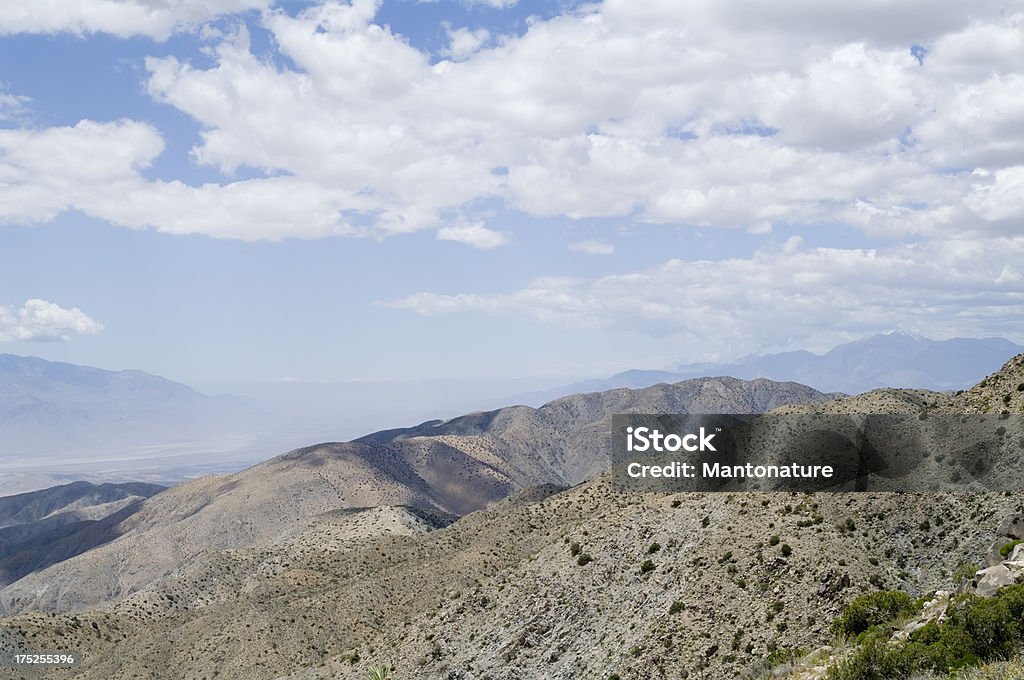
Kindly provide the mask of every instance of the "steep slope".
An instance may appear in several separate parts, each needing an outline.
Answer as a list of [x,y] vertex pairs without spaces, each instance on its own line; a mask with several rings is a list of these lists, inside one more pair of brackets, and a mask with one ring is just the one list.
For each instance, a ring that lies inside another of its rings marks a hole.
[[117,540],[28,576],[0,590],[0,611],[15,612],[31,608],[66,612],[131,594],[189,562],[207,550],[253,546],[292,526],[298,520],[335,509],[399,504],[434,517],[454,518],[483,507],[519,489],[544,483],[575,484],[608,467],[610,417],[619,412],[759,412],[789,402],[822,402],[830,398],[806,386],[762,380],[746,382],[729,378],[703,379],[633,391],[627,389],[567,397],[538,409],[515,407],[371,435],[355,442],[320,445],[296,450],[234,475],[204,478],[177,486],[143,503],[140,509],[111,530],[121,535]]
[[513,498],[434,532],[382,537],[346,548],[313,540],[279,555],[270,547],[208,555],[203,565],[162,581],[103,612],[58,616],[27,614],[3,622],[10,631],[44,649],[83,649],[87,660],[75,677],[112,679],[150,676],[154,669],[174,667],[181,678],[363,678],[370,662],[396,666],[399,677],[492,678],[662,677],[703,670],[706,678],[734,678],[762,663],[776,649],[815,647],[828,639],[827,625],[848,598],[880,585],[920,592],[938,587],[960,564],[983,551],[1000,516],[1020,501],[1004,497],[833,495],[791,497],[787,494],[617,496],[604,477],[551,496],[552,489]]
[[0,498],[0,586],[6,585],[30,573],[66,559],[116,538],[119,534],[110,530],[137,510],[142,501],[163,490],[161,486],[139,483],[94,485],[86,482],[77,482],[44,490]]
[[957,396],[955,403],[957,407],[969,412],[993,412],[1019,414],[1024,413],[1024,354],[1015,357],[1009,361],[1000,369],[980,381],[977,385]]

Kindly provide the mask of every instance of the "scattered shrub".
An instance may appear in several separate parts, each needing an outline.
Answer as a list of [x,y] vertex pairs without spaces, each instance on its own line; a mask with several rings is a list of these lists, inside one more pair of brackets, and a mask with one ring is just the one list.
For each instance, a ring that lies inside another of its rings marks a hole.
[[1004,588],[991,598],[964,595],[952,600],[943,623],[932,621],[912,633],[908,642],[890,643],[888,629],[872,635],[873,628],[900,616],[909,597],[904,593],[875,593],[856,599],[833,625],[833,629],[842,632],[867,626],[861,636],[861,643],[856,650],[828,672],[826,680],[882,680],[890,678],[907,678],[916,673],[936,672],[944,675],[962,668],[1009,657],[1024,643],[1024,583]]
[[833,633],[848,636],[854,636],[864,632],[873,626],[889,622],[897,618],[913,613],[914,609],[914,602],[908,594],[902,591],[879,591],[856,597],[832,624]]

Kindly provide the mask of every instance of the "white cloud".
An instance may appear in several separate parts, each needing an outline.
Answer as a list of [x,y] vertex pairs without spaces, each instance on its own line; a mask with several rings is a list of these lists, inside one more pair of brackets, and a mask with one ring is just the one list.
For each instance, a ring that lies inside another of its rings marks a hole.
[[490,38],[490,33],[487,29],[481,28],[474,30],[463,27],[453,30],[448,28],[449,45],[441,54],[456,61],[464,60],[479,50]]
[[195,188],[180,182],[149,181],[141,174],[163,149],[163,140],[152,126],[132,121],[101,123],[85,120],[73,126],[26,130],[0,130],[0,222],[30,223],[47,221],[72,208],[115,224],[135,228],[153,227],[174,234],[200,233],[218,237],[246,239],[278,239],[293,236],[313,237],[357,232],[342,213],[370,205],[356,196],[285,176],[236,182],[226,185],[207,184]]
[[33,0],[29,2],[0,2],[0,34],[39,33],[47,34],[68,33],[80,35],[92,33],[108,33],[118,37],[147,36],[163,41],[178,29],[197,25],[223,15],[270,7],[271,0],[175,0],[171,2],[156,0]]
[[513,7],[518,4],[519,0],[463,0],[469,5],[484,5],[492,8],[501,9]]
[[615,246],[609,243],[597,240],[585,240],[569,244],[569,250],[576,252],[593,255],[609,255],[615,253]]
[[20,309],[7,306],[0,306],[0,342],[23,341],[66,341],[75,335],[93,335],[102,331],[104,327],[77,308],[63,308],[54,303],[39,299],[28,299]]
[[30,100],[28,97],[20,96],[6,92],[0,91],[0,122],[17,122],[22,120],[27,113],[27,104]]
[[504,233],[486,228],[482,223],[474,223],[448,226],[439,229],[437,233],[437,239],[460,242],[484,250],[496,248],[506,244],[508,240]]
[[[971,173],[1021,167],[1024,76],[1013,52],[1024,33],[1024,20],[995,2],[937,2],[925,18],[915,2],[870,0],[853,8],[802,0],[775,3],[606,0],[548,20],[532,20],[523,36],[453,30],[448,60],[438,62],[375,20],[379,0],[356,0],[351,4],[330,0],[292,15],[272,8],[261,16],[284,60],[253,54],[245,29],[217,39],[211,65],[191,65],[172,56],[146,59],[148,93],[194,118],[202,129],[192,158],[229,176],[240,168],[263,171],[266,178],[199,186],[145,179],[144,170],[163,149],[158,131],[142,122],[125,121],[26,131],[0,137],[1,170],[15,181],[0,189],[0,221],[44,221],[73,208],[124,226],[243,239],[265,239],[446,229],[452,215],[468,224],[480,219],[476,206],[494,201],[533,216],[628,217],[638,222],[691,224],[767,233],[772,224],[853,226],[873,236],[955,238],[968,234],[1006,234],[1013,213],[991,209],[985,193],[997,176]],[[182,3],[189,11],[219,12],[248,3]],[[908,51],[912,42],[934,46],[920,64]],[[171,12],[165,6],[128,3],[124,6]],[[44,172],[46,153],[63,160]],[[115,165],[94,176],[79,169]],[[992,44],[978,47],[971,41],[987,35]],[[60,139],[79,144],[65,151]]]
[[971,240],[895,246],[883,250],[807,248],[795,237],[778,248],[762,250],[750,258],[693,261],[671,260],[648,270],[591,279],[552,277],[538,279],[522,289],[507,293],[442,295],[423,291],[386,304],[394,308],[411,310],[421,314],[482,313],[513,316],[568,327],[586,326],[654,335],[679,336],[696,349],[710,347],[733,354],[789,347],[794,337],[814,346],[826,346],[855,335],[908,325],[934,335],[966,334],[1017,335],[1016,320],[1024,316],[1024,289],[1020,284],[1024,270],[1024,238],[1018,237],[980,241]]

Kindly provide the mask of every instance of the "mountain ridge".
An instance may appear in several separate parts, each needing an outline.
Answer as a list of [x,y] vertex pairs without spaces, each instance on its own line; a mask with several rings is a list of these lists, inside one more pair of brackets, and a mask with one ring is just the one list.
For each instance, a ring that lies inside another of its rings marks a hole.
[[[342,508],[402,505],[448,520],[482,508],[517,491],[541,484],[573,485],[581,482],[608,468],[611,415],[623,412],[759,412],[790,402],[824,402],[830,398],[806,386],[762,380],[749,381],[721,378],[692,380],[633,391],[624,389],[566,397],[538,409],[515,406],[368,436],[351,442],[319,444],[297,449],[234,474],[202,478],[176,486],[143,502],[141,507],[114,529],[120,534],[116,540],[26,577],[0,590],[0,610],[17,611],[27,608],[73,610],[136,591],[211,548],[222,549],[248,546],[265,540],[300,518]],[[103,573],[102,588],[90,575]]]

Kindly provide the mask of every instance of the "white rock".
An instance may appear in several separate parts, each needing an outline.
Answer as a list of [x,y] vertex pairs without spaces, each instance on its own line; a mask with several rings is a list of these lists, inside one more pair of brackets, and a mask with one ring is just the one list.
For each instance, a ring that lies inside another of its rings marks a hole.
[[991,597],[1002,587],[1016,583],[1015,573],[1003,563],[995,566],[987,568],[978,572],[976,577],[978,582],[976,594],[983,597]]

